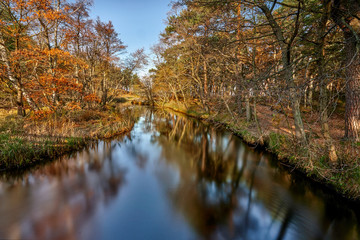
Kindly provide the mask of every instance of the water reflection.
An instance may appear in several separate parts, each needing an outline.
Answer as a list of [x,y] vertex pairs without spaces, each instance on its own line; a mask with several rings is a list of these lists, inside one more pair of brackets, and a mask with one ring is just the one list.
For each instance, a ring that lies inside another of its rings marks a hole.
[[114,162],[111,158],[111,151],[113,147],[110,143],[102,143],[80,153],[74,158],[70,160],[62,159],[32,172],[27,173],[21,176],[11,177],[6,180],[4,175],[0,187],[0,209],[1,215],[0,222],[1,230],[0,234],[1,238],[12,239],[77,239],[77,233],[80,227],[86,227],[88,220],[100,206],[99,203],[107,206],[113,197],[118,195],[121,188],[126,182],[126,170]]
[[0,238],[17,239],[196,239],[359,239],[359,211],[349,208],[328,196],[318,188],[314,188],[297,176],[288,174],[280,168],[275,166],[270,156],[247,147],[236,137],[229,133],[182,116],[143,108],[134,108],[132,114],[140,117],[132,132],[125,136],[110,142],[100,142],[69,159],[65,158],[22,174],[2,175],[0,183]]

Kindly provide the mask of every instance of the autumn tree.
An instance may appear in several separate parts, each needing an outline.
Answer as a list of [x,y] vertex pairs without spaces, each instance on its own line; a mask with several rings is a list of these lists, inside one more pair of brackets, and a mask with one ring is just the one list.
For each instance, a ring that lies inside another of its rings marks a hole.
[[[80,0],[73,2],[69,2],[65,0],[44,0],[40,1],[26,0],[5,0],[0,2],[1,19],[0,32],[0,77],[5,86],[17,96],[18,114],[24,115],[24,109],[28,107],[36,112],[45,110],[56,111],[63,108],[70,109],[84,107],[84,102],[98,102],[101,98],[104,105],[108,101],[109,81],[116,81],[117,73],[121,71],[118,62],[117,54],[125,48],[118,36],[111,22],[105,23],[98,20],[94,23],[89,17],[89,9],[92,1]],[[26,99],[27,107],[23,103],[23,99]]]
[[83,99],[83,96],[91,95],[92,93],[90,85],[91,85],[91,73],[93,65],[92,62],[87,61],[87,49],[93,40],[94,39],[93,22],[89,17],[89,13],[92,2],[87,0],[79,0],[74,3],[68,5],[71,10],[71,14],[67,23],[66,34],[66,39],[65,48],[77,58],[80,59],[87,64],[87,67],[82,67],[78,64],[76,64],[75,69],[75,77],[77,82],[82,84],[82,93],[79,99]]
[[147,54],[145,52],[144,48],[142,48],[135,51],[129,55],[129,56],[122,65],[121,74],[120,73],[119,83],[125,91],[130,91],[131,87],[135,84],[138,79],[137,72],[138,71],[144,67],[149,63]]
[[7,84],[12,88],[13,88],[17,95],[16,100],[18,111],[18,115],[24,116],[25,112],[23,102],[23,97],[27,100],[28,104],[34,109],[38,108],[36,104],[24,86],[22,73],[20,70],[21,63],[20,59],[13,61],[13,55],[17,55],[25,51],[24,54],[26,54],[26,47],[30,44],[31,40],[28,34],[28,30],[33,20],[34,7],[32,3],[30,2],[20,0],[18,1],[12,1],[9,0],[0,2],[0,49],[2,72],[2,79],[6,79]]
[[99,47],[99,53],[102,75],[100,86],[101,96],[101,104],[104,105],[107,103],[108,98],[108,94],[109,88],[108,89],[109,79],[109,72],[111,68],[118,59],[118,54],[122,52],[125,48],[122,42],[118,36],[111,21],[107,23],[101,22],[100,19],[96,19],[95,28],[97,38],[96,40]]

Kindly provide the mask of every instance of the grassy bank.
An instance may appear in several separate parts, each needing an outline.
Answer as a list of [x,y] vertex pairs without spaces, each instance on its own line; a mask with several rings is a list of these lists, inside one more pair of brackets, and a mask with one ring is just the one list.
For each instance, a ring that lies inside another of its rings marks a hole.
[[[190,104],[184,105],[171,102],[164,105],[164,107],[197,118],[210,122],[215,125],[219,125],[228,129],[248,143],[252,145],[260,146],[276,155],[280,162],[289,167],[289,169],[298,171],[304,174],[308,177],[332,189],[339,194],[347,199],[354,201],[360,201],[360,191],[359,144],[355,144],[338,139],[334,139],[339,160],[337,164],[331,164],[328,159],[326,152],[326,147],[319,133],[307,131],[308,137],[308,144],[299,144],[292,134],[291,124],[280,124],[285,121],[283,116],[277,114],[269,113],[270,119],[266,122],[268,108],[264,106],[258,108],[259,120],[260,124],[256,124],[255,121],[247,122],[245,116],[235,116],[230,114],[226,110],[207,113],[198,104]],[[310,127],[317,128],[314,122]]]
[[1,110],[0,115],[0,170],[19,169],[29,167],[38,163],[48,161],[62,155],[81,149],[93,140],[111,138],[129,131],[132,129],[134,122],[133,118],[126,108],[121,108],[113,106],[103,110],[81,110],[52,114],[46,114],[41,118],[31,115],[24,118],[18,117],[14,111],[9,111]]
[[71,137],[67,138],[59,138],[57,139],[49,137],[32,137],[31,140],[25,136],[14,136],[7,134],[2,133],[0,136],[0,170],[13,169],[28,167],[37,163],[51,159],[55,158],[62,155],[79,149],[86,145],[86,141],[84,139]]

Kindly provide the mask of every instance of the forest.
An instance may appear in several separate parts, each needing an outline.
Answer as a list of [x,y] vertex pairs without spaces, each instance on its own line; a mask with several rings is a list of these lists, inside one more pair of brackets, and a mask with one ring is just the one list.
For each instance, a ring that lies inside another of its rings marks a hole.
[[[163,106],[173,101],[174,108],[201,115],[225,124],[253,143],[266,145],[281,157],[289,158],[292,164],[301,168],[310,175],[315,174],[334,182],[347,179],[350,174],[355,179],[351,183],[358,186],[359,174],[360,91],[359,64],[359,37],[360,27],[359,16],[360,4],[356,1],[329,0],[245,1],[185,0],[173,3],[172,10],[167,19],[167,27],[161,35],[161,41],[152,48],[156,56],[156,68],[151,70],[152,90],[148,97]],[[349,184],[346,180],[342,184]]]
[[338,239],[351,240],[360,239],[360,0],[167,0],[0,0],[0,239],[175,239],[246,239],[253,240]]
[[[125,101],[176,110],[227,127],[251,144],[264,146],[287,163],[314,178],[329,183],[344,192],[357,195],[360,177],[359,159],[360,133],[360,55],[360,22],[359,18],[360,4],[355,0],[273,0],[269,1],[261,0],[181,0],[173,2],[158,43],[152,47],[152,54],[147,55],[144,49],[140,49],[123,58],[126,46],[120,39],[111,21],[105,22],[90,17],[91,1],[85,0],[70,1],[60,0],[2,0],[0,6],[0,101],[3,109],[16,109],[18,117],[13,118],[12,125],[5,119],[2,129],[4,142],[20,140],[16,136],[27,139],[29,132],[33,136],[70,137],[109,137],[117,134],[124,126],[111,127],[124,121],[129,129],[133,122],[117,104]],[[150,57],[154,60],[148,75],[141,77],[136,73],[150,62]],[[89,124],[81,133],[74,133],[74,127]],[[108,117],[111,111],[123,112],[121,117],[112,115]],[[7,159],[14,157],[11,153]],[[103,131],[99,133],[99,125]]]

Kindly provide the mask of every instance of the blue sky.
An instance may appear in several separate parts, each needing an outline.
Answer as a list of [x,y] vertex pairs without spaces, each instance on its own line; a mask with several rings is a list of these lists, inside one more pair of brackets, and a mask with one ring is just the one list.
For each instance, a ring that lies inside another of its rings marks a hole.
[[95,19],[98,15],[103,22],[111,20],[121,39],[127,47],[127,52],[130,53],[140,48],[144,47],[147,53],[150,53],[150,47],[158,42],[160,32],[164,30],[165,26],[164,21],[170,8],[169,4],[171,0],[94,0],[93,6],[91,9],[91,16]]

